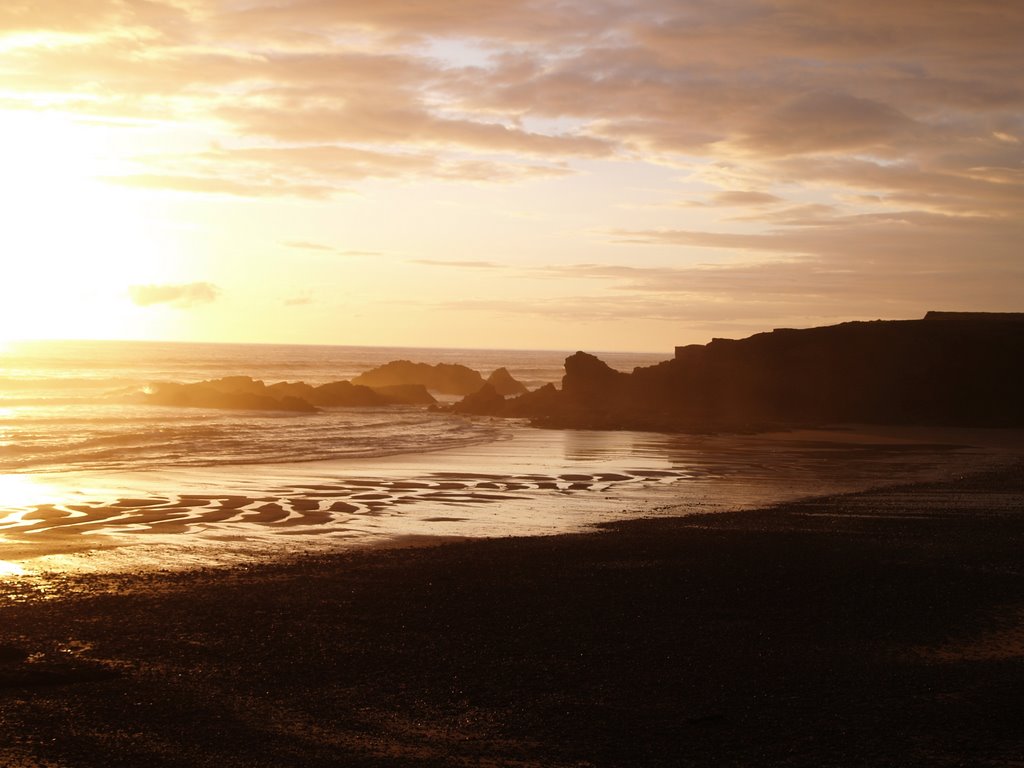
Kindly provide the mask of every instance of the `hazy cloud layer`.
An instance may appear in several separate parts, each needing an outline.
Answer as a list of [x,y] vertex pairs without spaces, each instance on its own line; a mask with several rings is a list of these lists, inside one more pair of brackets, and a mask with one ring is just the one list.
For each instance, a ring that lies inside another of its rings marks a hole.
[[134,285],[129,288],[129,294],[133,302],[138,306],[145,307],[156,305],[167,305],[177,308],[187,308],[213,302],[219,297],[220,291],[218,287],[212,284],[204,282],[185,284],[164,284]]
[[414,259],[411,263],[428,266],[453,268],[462,269],[498,269],[506,266],[494,262],[473,260],[446,260],[424,259]]
[[[648,302],[650,286],[759,305],[774,295],[815,300],[847,293],[855,303],[904,293],[936,303],[969,296],[979,307],[1024,289],[1019,253],[1024,197],[1024,5],[1003,0],[728,0],[570,0],[556,3],[533,0],[324,2],[320,0],[153,0],[145,2],[55,0],[0,8],[4,105],[34,109],[44,104],[124,125],[178,124],[217,135],[217,140],[179,148],[174,156],[138,157],[136,170],[111,179],[119,184],[205,194],[326,199],[377,179],[513,182],[576,173],[594,159],[672,167],[689,190],[665,207],[662,227],[639,226],[610,235],[633,260],[649,246],[675,249],[690,265],[712,251],[739,254],[748,266],[708,269],[577,271],[571,274],[608,281],[638,298]],[[147,298],[187,286],[144,286],[142,303],[182,300]],[[672,217],[708,213],[701,229],[675,223]]]
[[[371,3],[300,1],[239,4],[204,0],[133,3],[93,0],[20,4],[0,10],[0,28],[10,36],[4,69],[12,93],[37,102],[43,96],[103,115],[223,120],[226,134],[273,139],[269,147],[221,150],[222,157],[195,158],[222,168],[253,161],[289,170],[318,151],[335,154],[324,175],[331,178],[435,171],[446,149],[548,158],[601,157],[641,149],[654,153],[735,157],[753,163],[785,157],[841,152],[915,161],[956,177],[977,166],[1020,170],[1019,166],[975,162],[988,154],[1001,161],[1020,160],[1024,8],[999,0],[816,3],[805,0],[539,2],[411,3],[390,0]],[[564,131],[530,129],[530,119],[566,120]],[[43,32],[53,33],[44,46],[31,44]]]

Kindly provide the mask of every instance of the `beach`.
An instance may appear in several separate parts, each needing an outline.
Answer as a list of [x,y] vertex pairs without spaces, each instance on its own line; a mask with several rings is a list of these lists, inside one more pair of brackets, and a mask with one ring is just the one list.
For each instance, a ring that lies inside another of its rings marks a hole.
[[4,580],[0,630],[0,764],[8,766],[426,766],[475,765],[566,766],[784,765],[789,766],[1020,765],[1024,751],[1024,723],[1019,705],[1024,688],[1024,582],[1020,554],[1024,466],[1018,461],[962,476],[788,502],[764,508],[601,523],[593,532],[450,542],[428,547],[387,547],[304,555],[237,567],[54,576],[45,583]]
[[478,2],[281,0],[17,0],[0,4],[0,199],[0,768],[1024,768],[1024,2],[811,2],[807,0]]
[[[0,567],[45,581],[53,574],[187,568],[247,564],[298,554],[468,538],[552,534],[582,531],[596,523],[654,515],[675,515],[749,508],[810,496],[867,489],[884,484],[939,479],[1005,462],[1021,445],[1020,433],[1008,430],[850,426],[765,433],[691,435],[625,431],[542,430],[502,422],[501,437],[490,442],[386,456],[332,460],[137,468],[132,471],[93,470],[0,475]],[[473,423],[486,430],[487,419]]]

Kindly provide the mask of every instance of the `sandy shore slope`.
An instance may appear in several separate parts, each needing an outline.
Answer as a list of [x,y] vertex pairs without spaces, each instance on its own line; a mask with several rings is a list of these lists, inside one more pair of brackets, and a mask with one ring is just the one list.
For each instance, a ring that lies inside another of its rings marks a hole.
[[43,591],[16,580],[0,581],[0,766],[217,766],[746,766],[1024,766],[1024,465],[949,482],[913,485],[787,504],[764,510],[607,524],[601,533],[461,542],[428,548],[351,552],[246,568],[59,578]]

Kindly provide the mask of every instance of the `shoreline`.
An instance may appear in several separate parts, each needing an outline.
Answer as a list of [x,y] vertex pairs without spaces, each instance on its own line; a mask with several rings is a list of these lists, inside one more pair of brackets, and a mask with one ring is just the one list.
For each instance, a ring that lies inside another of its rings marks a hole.
[[[523,427],[501,441],[440,451],[345,461],[203,467],[103,474],[75,473],[55,478],[8,476],[0,489],[0,566],[39,573],[200,567],[266,561],[283,553],[383,546],[410,538],[470,538],[580,531],[595,523],[647,515],[653,507],[671,514],[753,507],[806,496],[869,488],[898,481],[939,478],[993,464],[1024,446],[1024,432],[851,427],[827,430],[800,430],[760,435],[681,436],[631,432],[551,432]],[[3,517],[4,497],[23,500]]]
[[599,532],[465,541],[426,548],[351,551],[233,568],[66,577],[46,594],[11,594],[9,582],[0,613],[0,742],[3,765],[133,766],[432,766],[471,765],[570,766],[771,765],[775,766],[1012,765],[1024,754],[1024,718],[1018,706],[1024,687],[1024,585],[1018,542],[1024,539],[1024,462],[943,482],[919,483],[789,502],[762,509],[602,523]]

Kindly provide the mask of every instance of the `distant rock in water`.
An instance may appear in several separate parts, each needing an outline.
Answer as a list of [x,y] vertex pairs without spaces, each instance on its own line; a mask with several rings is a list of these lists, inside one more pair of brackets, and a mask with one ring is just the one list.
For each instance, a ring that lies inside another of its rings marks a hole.
[[461,401],[449,407],[448,410],[464,414],[511,417],[534,417],[559,411],[564,403],[561,392],[552,384],[547,384],[532,392],[528,391],[518,397],[506,398],[499,394],[489,383],[476,393],[468,395]]
[[418,384],[403,384],[401,385],[377,386],[370,388],[375,392],[386,399],[392,404],[421,405],[431,405],[437,402],[425,386]]
[[388,404],[386,399],[376,393],[372,389],[365,387],[357,387],[346,381],[338,381],[314,387],[303,382],[290,383],[286,382],[272,385],[266,388],[270,392],[302,398],[314,405],[322,407],[344,407],[375,406]]
[[485,383],[479,390],[466,396],[458,403],[450,407],[452,411],[458,413],[481,415],[501,415],[504,409],[505,399],[490,383]]
[[302,412],[315,412],[317,408],[304,399],[286,394],[269,394],[263,382],[245,377],[230,377],[223,379],[206,381],[192,384],[168,383],[152,384],[141,397],[141,402],[154,405],[220,409]]
[[396,360],[367,371],[352,379],[353,384],[376,388],[409,385],[420,385],[435,392],[452,395],[466,395],[478,391],[485,382],[478,372],[463,365],[441,363],[434,365],[423,363],[415,363],[405,360]]
[[526,393],[528,390],[526,386],[514,378],[505,367],[501,367],[492,372],[486,381],[494,390],[498,394],[504,396],[516,396]]
[[268,386],[262,381],[243,376],[233,376],[191,384],[161,383],[151,385],[139,400],[147,404],[186,407],[243,410],[258,410],[300,412],[315,412],[320,407],[361,407],[405,404],[426,405],[437,402],[423,386],[409,385],[376,389],[343,381],[333,382],[314,387],[303,382],[281,382]]

